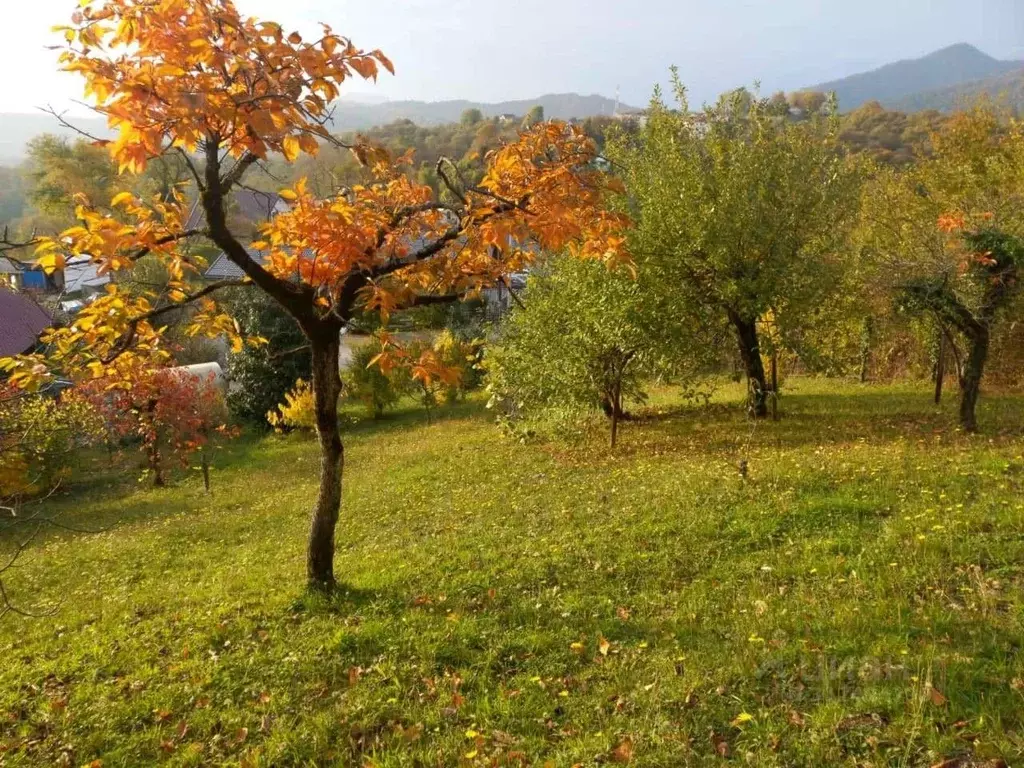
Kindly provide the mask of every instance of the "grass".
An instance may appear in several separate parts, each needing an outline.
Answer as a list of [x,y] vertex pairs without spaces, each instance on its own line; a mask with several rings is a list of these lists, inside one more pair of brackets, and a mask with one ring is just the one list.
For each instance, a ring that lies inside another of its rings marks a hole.
[[12,595],[59,609],[51,619],[6,618],[0,626],[0,765],[90,765],[402,766],[583,765],[928,766],[1015,765],[1024,752],[1024,397],[987,398],[982,409],[983,436],[968,437],[954,430],[952,401],[935,410],[922,386],[871,387],[794,379],[783,402],[784,420],[752,427],[736,404],[740,390],[727,387],[708,408],[687,409],[663,391],[641,421],[624,425],[618,455],[608,456],[602,434],[576,446],[520,444],[501,439],[478,401],[459,406],[428,428],[417,411],[352,426],[336,567],[347,588],[332,601],[303,595],[304,540],[317,467],[313,441],[293,436],[243,439],[216,460],[211,497],[193,476],[164,491],[101,481],[46,503],[70,525],[114,528],[93,534],[54,531],[32,548],[8,582]]

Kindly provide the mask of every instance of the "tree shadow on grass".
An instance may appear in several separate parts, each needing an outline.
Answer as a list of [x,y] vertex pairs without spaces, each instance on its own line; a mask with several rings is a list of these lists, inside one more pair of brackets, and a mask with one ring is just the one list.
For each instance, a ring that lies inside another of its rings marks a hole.
[[980,405],[981,436],[975,437],[964,434],[957,428],[955,396],[948,398],[939,406],[933,405],[926,391],[886,392],[866,390],[853,392],[784,394],[780,401],[779,421],[750,419],[740,404],[676,405],[637,412],[636,419],[623,430],[619,455],[638,455],[647,452],[668,453],[684,451],[716,456],[734,455],[751,447],[797,448],[809,446],[866,443],[877,445],[910,440],[975,441],[979,439],[1013,439],[1024,435],[1024,398],[1011,395],[990,395]]

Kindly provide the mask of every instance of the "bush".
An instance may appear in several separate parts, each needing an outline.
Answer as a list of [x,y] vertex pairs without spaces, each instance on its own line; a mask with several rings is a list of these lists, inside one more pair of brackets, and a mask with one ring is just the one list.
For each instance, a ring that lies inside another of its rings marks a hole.
[[275,409],[298,379],[310,380],[311,364],[308,350],[304,349],[307,341],[295,322],[270,298],[260,291],[243,289],[229,299],[234,313],[245,333],[266,338],[268,344],[256,346],[245,345],[240,352],[231,354],[228,359],[229,374],[232,384],[227,400],[232,413],[239,419],[266,426],[266,414]]
[[313,390],[311,384],[305,380],[300,379],[295,382],[294,388],[290,391],[286,392],[282,402],[266,413],[265,417],[272,426],[279,431],[291,429],[308,430],[312,431],[316,429],[315,411]]
[[343,376],[344,382],[343,393],[345,397],[362,404],[373,418],[379,418],[389,408],[393,407],[399,400],[401,396],[400,382],[395,380],[395,376],[389,377],[372,361],[383,351],[380,342],[376,337],[370,342],[354,348],[352,359]]
[[224,401],[211,376],[208,380],[176,369],[139,370],[132,377],[130,386],[118,386],[123,383],[100,378],[88,381],[75,388],[74,396],[89,404],[103,416],[108,439],[140,444],[146,457],[147,472],[151,474],[155,485],[164,485],[168,459],[175,460],[183,467],[187,466],[189,456],[202,449],[217,437],[230,433],[225,423],[228,415]]
[[31,395],[0,384],[0,499],[29,495],[51,488],[67,474],[75,450],[103,441],[103,419],[89,403],[70,395],[58,399],[44,395]]

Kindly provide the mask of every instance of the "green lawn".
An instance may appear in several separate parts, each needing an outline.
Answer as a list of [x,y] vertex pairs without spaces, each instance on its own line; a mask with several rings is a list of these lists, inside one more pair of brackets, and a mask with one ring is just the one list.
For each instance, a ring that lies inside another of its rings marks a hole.
[[[955,431],[952,400],[934,409],[925,387],[869,387],[793,379],[782,404],[784,420],[752,427],[737,404],[739,388],[725,388],[709,408],[687,409],[662,392],[641,422],[624,424],[619,454],[608,456],[603,435],[571,448],[502,440],[479,401],[460,406],[430,427],[416,411],[349,428],[343,516],[338,531],[337,571],[348,591],[332,602],[302,596],[305,533],[318,464],[315,445],[297,436],[242,440],[217,459],[212,496],[203,495],[196,473],[164,491],[99,480],[46,503],[66,524],[110,529],[97,533],[53,532],[28,551],[7,584],[14,597],[37,607],[60,606],[50,619],[9,616],[0,623],[0,765],[121,765],[376,766],[600,765],[921,766],[1020,765],[1024,753],[1024,397],[984,399],[981,437]],[[736,467],[742,458],[750,463],[746,481]]]

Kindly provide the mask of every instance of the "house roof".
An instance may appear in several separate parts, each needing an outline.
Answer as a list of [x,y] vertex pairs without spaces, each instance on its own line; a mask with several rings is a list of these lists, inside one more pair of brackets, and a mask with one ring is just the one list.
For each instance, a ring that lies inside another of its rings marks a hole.
[[23,294],[0,288],[0,356],[8,356],[24,353],[34,346],[40,333],[51,324],[51,316],[30,298]]
[[109,274],[99,275],[99,265],[86,255],[70,259],[64,267],[64,294],[71,294],[77,293],[87,288],[99,288],[111,282]]
[[[232,279],[239,279],[245,276],[243,271],[222,252],[216,258],[204,274],[206,278],[211,280]],[[253,260],[262,265],[265,261],[267,253],[258,251],[251,248],[246,248],[247,253]]]
[[[236,188],[231,195],[231,204],[235,212],[247,221],[255,224],[267,221],[275,214],[286,208],[284,200],[275,193],[269,193],[253,190]],[[205,213],[197,200],[193,205],[185,226],[185,230],[202,228],[205,222]]]
[[22,267],[19,264],[8,257],[4,256],[0,256],[0,274],[18,274],[22,271]]

